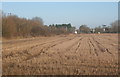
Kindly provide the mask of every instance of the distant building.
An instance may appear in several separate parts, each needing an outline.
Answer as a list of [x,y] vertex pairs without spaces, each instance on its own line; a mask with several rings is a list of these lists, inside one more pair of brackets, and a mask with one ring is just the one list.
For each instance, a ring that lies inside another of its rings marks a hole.
[[75,29],[75,34],[77,34],[77,31]]
[[100,32],[97,33],[100,34]]
[[95,33],[95,29],[93,29],[92,32]]
[[105,33],[105,28],[103,30]]

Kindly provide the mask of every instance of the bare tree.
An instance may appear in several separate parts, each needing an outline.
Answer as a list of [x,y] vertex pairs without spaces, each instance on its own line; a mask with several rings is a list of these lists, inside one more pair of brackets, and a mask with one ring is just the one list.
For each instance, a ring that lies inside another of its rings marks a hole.
[[90,33],[90,29],[91,28],[87,27],[87,25],[81,25],[79,28],[79,33]]
[[116,20],[118,21],[116,21],[111,24],[111,28],[112,32],[117,33],[118,31],[118,22],[120,22],[120,21]]

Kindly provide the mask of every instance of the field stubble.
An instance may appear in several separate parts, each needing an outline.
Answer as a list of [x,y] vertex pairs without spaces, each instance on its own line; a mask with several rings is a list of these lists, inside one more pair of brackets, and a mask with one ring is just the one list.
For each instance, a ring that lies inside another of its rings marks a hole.
[[49,37],[43,37],[28,39],[21,40],[3,41],[2,61],[3,65],[3,75],[109,75],[117,75],[118,73],[118,35],[116,34],[80,34],[76,35],[70,34],[72,35],[64,35]]

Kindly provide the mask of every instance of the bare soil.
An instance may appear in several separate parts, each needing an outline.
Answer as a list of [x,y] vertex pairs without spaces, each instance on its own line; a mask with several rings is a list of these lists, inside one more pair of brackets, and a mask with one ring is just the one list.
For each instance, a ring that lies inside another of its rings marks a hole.
[[16,40],[3,41],[2,47],[3,45],[2,56],[2,63],[3,75],[117,75],[118,73],[118,35],[116,34],[72,34],[70,35],[64,35],[48,37],[43,37],[26,39]]

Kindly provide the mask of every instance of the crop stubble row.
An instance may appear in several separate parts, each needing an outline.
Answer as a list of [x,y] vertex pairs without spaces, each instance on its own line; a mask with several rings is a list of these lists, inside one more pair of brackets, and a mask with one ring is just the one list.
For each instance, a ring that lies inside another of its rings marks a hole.
[[[118,70],[118,54],[117,45],[118,47],[117,40],[117,35],[115,34],[83,34],[79,35],[67,35],[51,37],[47,37],[38,39],[30,41],[15,43],[17,42],[11,43],[14,44],[10,46],[6,45],[10,43],[3,43],[3,74],[6,75],[31,75],[48,75],[50,74],[57,75],[55,74],[60,75],[66,74],[73,75],[90,75],[113,74],[117,74]],[[16,47],[13,46],[15,45]],[[18,46],[18,50],[17,48]]]

